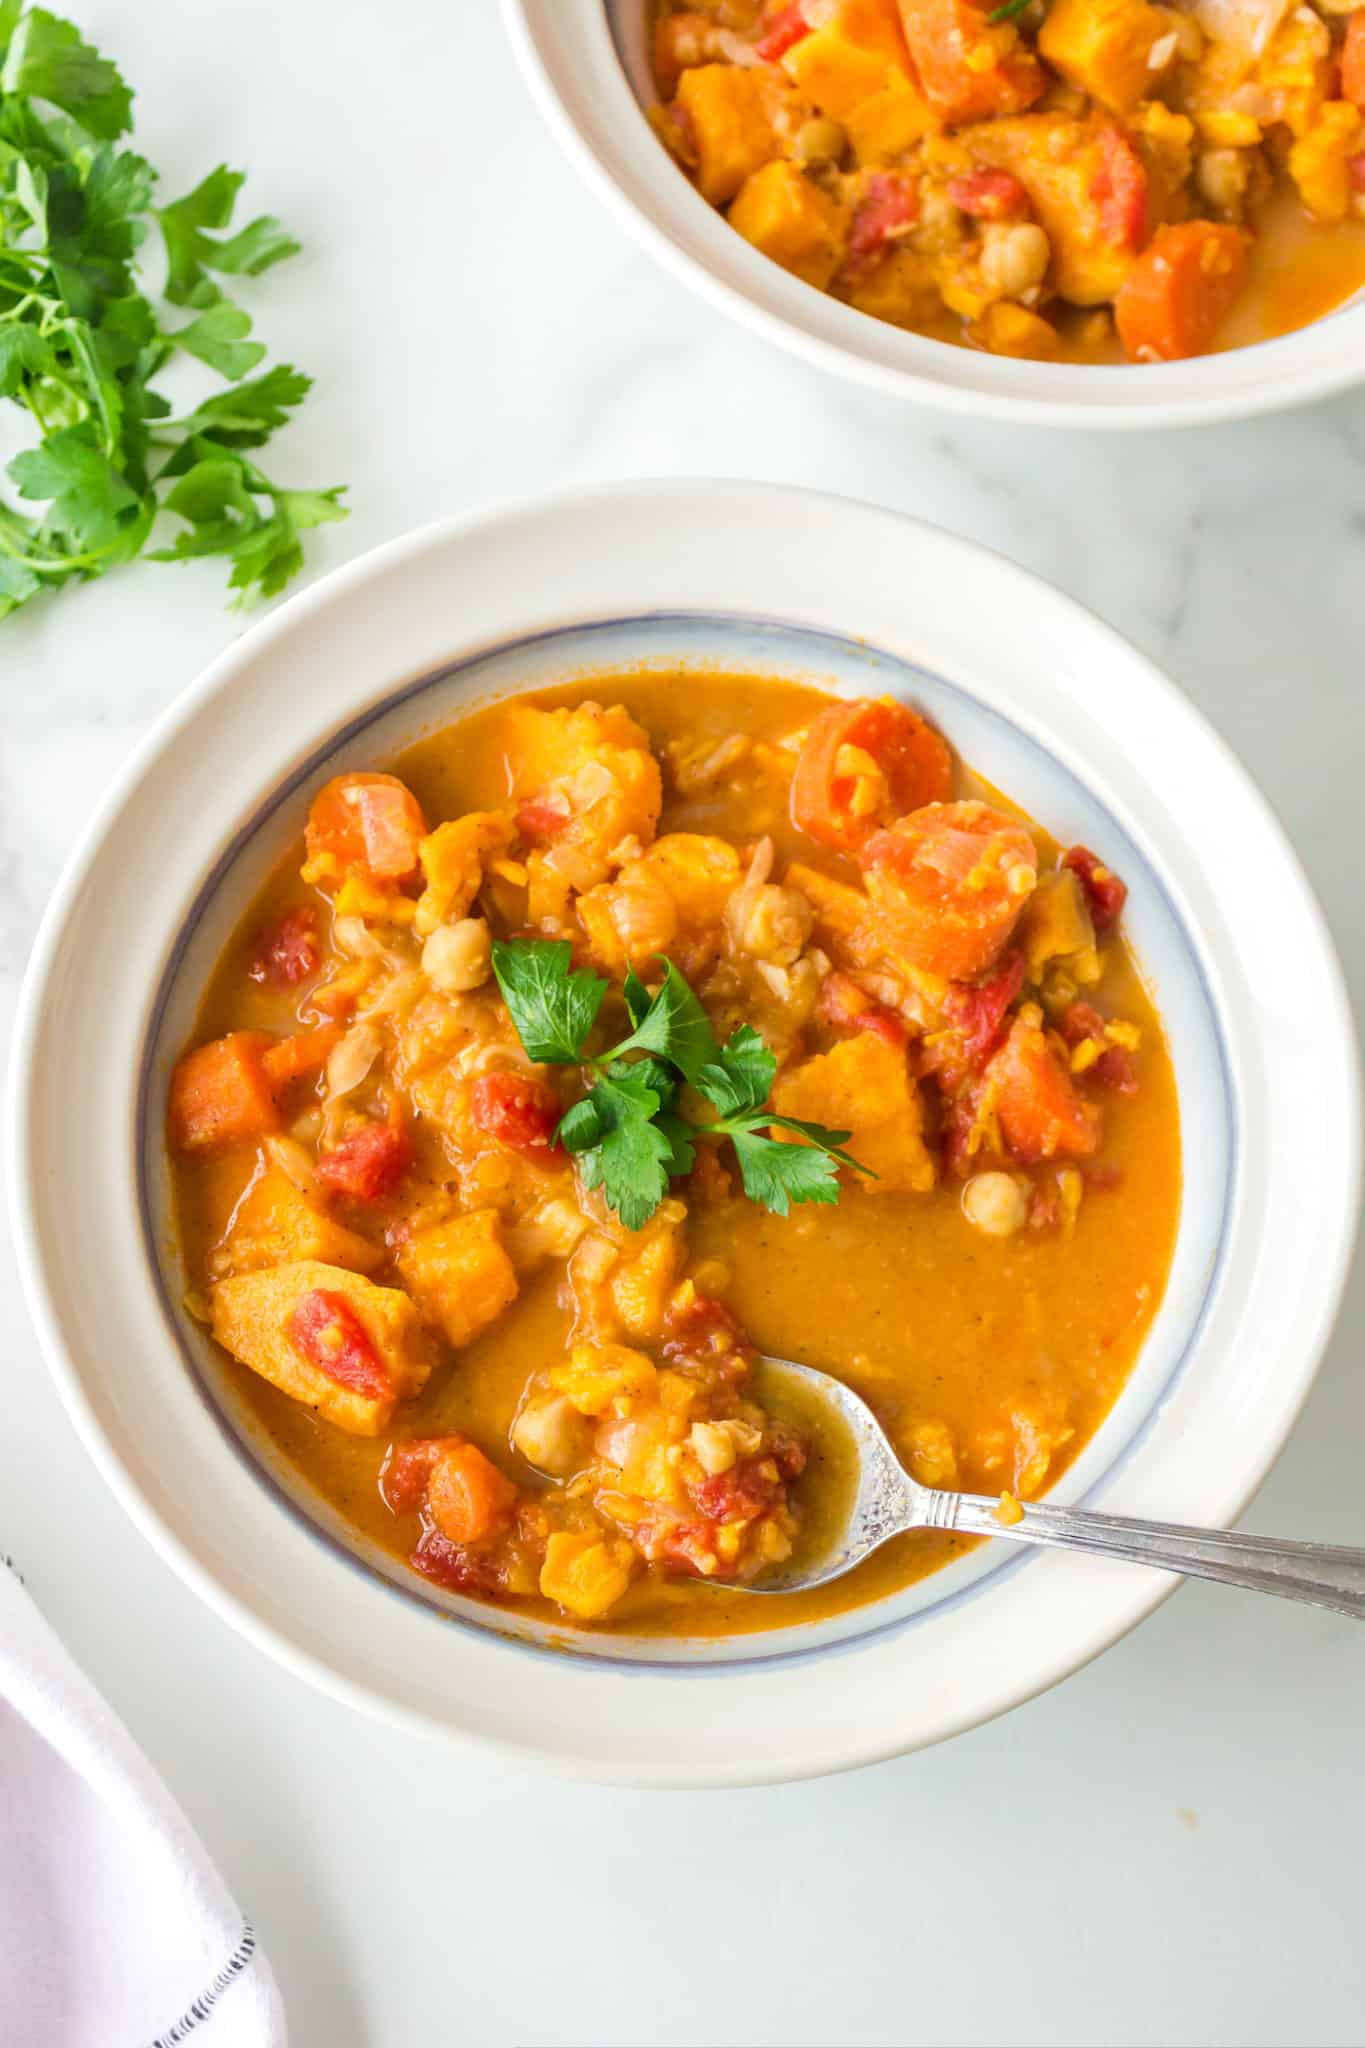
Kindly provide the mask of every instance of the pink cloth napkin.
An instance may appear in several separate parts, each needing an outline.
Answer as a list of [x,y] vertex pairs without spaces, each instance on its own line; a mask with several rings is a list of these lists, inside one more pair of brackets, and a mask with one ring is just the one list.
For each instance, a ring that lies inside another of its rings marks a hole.
[[127,1731],[68,1656],[14,1573],[0,1566],[0,2040],[23,2048],[286,2048],[286,2025],[277,1986],[253,1932],[187,1821]]

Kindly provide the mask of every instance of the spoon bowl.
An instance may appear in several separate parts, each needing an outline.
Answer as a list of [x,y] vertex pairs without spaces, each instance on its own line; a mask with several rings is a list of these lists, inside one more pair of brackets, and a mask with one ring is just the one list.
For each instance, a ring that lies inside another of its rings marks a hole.
[[759,1364],[767,1390],[823,1436],[833,1462],[849,1474],[846,1515],[815,1554],[776,1569],[740,1590],[767,1595],[807,1591],[846,1574],[889,1539],[914,1530],[934,1529],[1080,1551],[1268,1593],[1365,1619],[1365,1549],[1276,1539],[1129,1518],[1046,1504],[1020,1503],[1007,1493],[994,1497],[948,1492],[922,1486],[903,1468],[873,1411],[852,1389],[831,1375],[792,1361],[764,1357]]

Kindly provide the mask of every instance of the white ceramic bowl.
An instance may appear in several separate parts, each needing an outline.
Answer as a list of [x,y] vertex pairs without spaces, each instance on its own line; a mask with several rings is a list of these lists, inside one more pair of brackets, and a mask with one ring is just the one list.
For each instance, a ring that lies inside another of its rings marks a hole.
[[1212,357],[1165,365],[1102,367],[1012,361],[907,333],[858,312],[801,282],[758,253],[697,195],[649,128],[642,109],[652,98],[644,29],[647,0],[502,0],[509,29],[538,104],[574,162],[630,229],[680,278],[716,305],[809,362],[892,394],[960,412],[1022,423],[1117,429],[1199,424],[1266,413],[1345,389],[1365,378],[1365,295],[1297,334]]
[[167,1070],[188,1029],[201,979],[249,889],[300,826],[311,789],[340,763],[369,763],[472,700],[605,663],[678,660],[812,676],[847,692],[906,689],[940,721],[969,760],[1057,831],[1102,847],[1130,881],[1129,926],[1172,1034],[1181,1097],[1187,1179],[1170,1290],[1127,1392],[1058,1492],[1124,1512],[1219,1525],[1236,1517],[1282,1444],[1312,1377],[1344,1276],[1356,1208],[1358,1119],[1353,1039],[1338,969],[1316,905],[1272,817],[1237,765],[1177,691],[1106,627],[1021,571],[961,540],[867,506],[764,486],[693,482],[629,485],[426,530],[379,550],[288,604],[231,648],[160,723],[106,802],[51,906],[32,965],[17,1036],[11,1158],[16,1233],[28,1293],[60,1390],[94,1457],[142,1530],[187,1581],[251,1639],[340,1697],[567,1772],[640,1783],[752,1783],[849,1766],[937,1740],[1017,1703],[1075,1668],[1153,1609],[1172,1582],[1119,1564],[990,1548],[918,1587],[839,1622],[704,1648],[580,1636],[573,1654],[548,1654],[524,1626],[508,1637],[450,1596],[447,1617],[400,1572],[368,1569],[301,1485],[243,1452],[237,1414],[209,1347],[179,1311],[159,1137]]

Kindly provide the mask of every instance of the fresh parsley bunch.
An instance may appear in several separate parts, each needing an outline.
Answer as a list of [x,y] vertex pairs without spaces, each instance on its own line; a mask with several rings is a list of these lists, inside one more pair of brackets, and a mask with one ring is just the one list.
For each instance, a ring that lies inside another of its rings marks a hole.
[[[624,994],[632,1032],[600,1056],[584,1053],[609,984],[602,977],[574,968],[568,941],[517,939],[493,945],[493,969],[525,1051],[536,1062],[579,1065],[593,1078],[587,1094],[564,1114],[556,1138],[576,1159],[587,1187],[602,1188],[606,1201],[629,1229],[642,1228],[662,1201],[672,1178],[690,1171],[699,1139],[730,1139],[746,1195],[784,1217],[793,1202],[837,1203],[840,1166],[868,1172],[842,1148],[850,1133],[774,1114],[766,1105],[778,1062],[757,1031],[743,1025],[721,1046],[701,1003],[675,964],[663,960],[663,981],[653,996],[632,969],[625,979]],[[719,1113],[714,1120],[695,1124],[681,1115],[677,1097],[687,1083]],[[776,1126],[807,1141],[793,1146],[767,1135]]]
[[[284,364],[254,375],[266,355],[247,313],[225,296],[220,277],[258,276],[299,248],[274,217],[261,216],[228,234],[243,174],[219,166],[185,197],[161,207],[154,203],[155,172],[141,156],[116,144],[131,126],[131,94],[115,66],[86,44],[73,24],[22,0],[0,0],[0,393],[29,413],[39,439],[7,465],[19,503],[0,501],[0,619],[48,588],[96,576],[145,550],[159,512],[183,522],[171,545],[150,552],[154,561],[224,555],[239,606],[276,594],[302,565],[301,532],[345,516],[340,489],[289,491],[272,482],[250,458],[308,393],[310,379]],[[226,386],[178,417],[153,380],[179,354],[195,358],[224,379]],[[159,303],[147,294],[138,255],[154,226],[164,242],[165,280]]]

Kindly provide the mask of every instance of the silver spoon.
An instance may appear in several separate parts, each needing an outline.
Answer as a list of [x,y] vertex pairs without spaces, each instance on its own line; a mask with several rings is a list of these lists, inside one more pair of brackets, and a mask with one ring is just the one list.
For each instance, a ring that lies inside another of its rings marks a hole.
[[772,1571],[743,1589],[761,1595],[811,1589],[846,1574],[889,1539],[909,1531],[934,1529],[1086,1552],[1272,1594],[1365,1619],[1365,1549],[1291,1541],[1135,1519],[1043,1503],[1022,1505],[1018,1519],[1002,1518],[1000,1498],[940,1491],[921,1486],[903,1468],[870,1408],[856,1393],[826,1373],[788,1361],[764,1358],[760,1367],[772,1396],[830,1439],[830,1409],[841,1419],[850,1442],[831,1444],[837,1462],[850,1466],[848,1517],[830,1545],[814,1558]]

